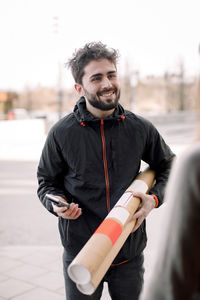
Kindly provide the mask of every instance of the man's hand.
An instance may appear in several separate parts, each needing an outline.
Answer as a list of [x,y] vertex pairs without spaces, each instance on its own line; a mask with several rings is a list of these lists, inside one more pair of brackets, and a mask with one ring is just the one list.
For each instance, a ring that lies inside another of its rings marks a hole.
[[133,193],[133,196],[140,198],[141,202],[141,204],[140,206],[134,215],[133,214],[133,219],[137,219],[136,223],[132,231],[133,232],[135,232],[139,227],[150,212],[155,206],[155,200],[153,196],[139,192],[135,193]]
[[[74,220],[78,218],[82,213],[81,207],[80,209],[78,206],[78,204],[72,203],[71,202],[69,208],[63,207],[59,207],[55,205],[52,202],[52,206],[55,213],[57,213],[57,215],[65,219],[70,219]],[[54,196],[60,199],[65,202],[67,201],[61,197],[57,196]]]

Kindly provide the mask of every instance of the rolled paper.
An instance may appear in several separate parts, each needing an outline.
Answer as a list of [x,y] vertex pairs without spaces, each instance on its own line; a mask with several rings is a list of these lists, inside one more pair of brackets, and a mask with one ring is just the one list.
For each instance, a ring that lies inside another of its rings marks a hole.
[[104,259],[105,254],[103,253],[108,253],[111,248],[112,248],[112,244],[110,240],[106,235],[102,234],[93,234],[92,236],[71,263],[68,268],[68,274],[73,281],[78,284],[86,284],[90,282],[91,280],[92,275],[99,266],[100,264]]
[[68,273],[71,279],[77,284],[77,288],[84,294],[89,294],[93,293],[121,248],[132,230],[135,223],[135,221],[131,220],[133,215],[140,205],[140,199],[133,196],[133,192],[139,192],[146,193],[153,183],[155,175],[154,171],[148,169],[138,175],[126,192],[122,196],[113,208],[94,233],[69,266],[68,269]]
[[84,284],[76,284],[77,287],[80,292],[84,294],[89,295],[93,294],[104,276],[111,265],[115,257],[116,257],[127,238],[131,232],[136,222],[136,220],[132,220],[126,224],[122,233],[116,242],[102,262],[99,267],[93,275],[88,283]]

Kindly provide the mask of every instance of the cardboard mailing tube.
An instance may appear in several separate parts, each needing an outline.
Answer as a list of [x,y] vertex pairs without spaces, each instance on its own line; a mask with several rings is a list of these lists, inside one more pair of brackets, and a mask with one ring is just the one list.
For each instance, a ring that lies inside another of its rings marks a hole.
[[122,196],[88,241],[79,253],[68,267],[68,273],[70,277],[77,285],[80,291],[87,294],[93,293],[99,283],[112,262],[132,230],[134,223],[130,221],[133,215],[137,209],[140,203],[139,199],[133,196],[131,191],[138,191],[146,193],[153,183],[155,175],[154,172],[149,169],[139,174],[128,189]]
[[119,238],[115,244],[111,249],[108,254],[104,259],[99,267],[93,275],[90,281],[86,284],[76,284],[79,291],[83,293],[84,294],[89,295],[93,294],[104,276],[111,265],[114,259],[115,258],[131,232],[134,226],[136,221],[134,219],[134,221],[127,223],[122,233]]

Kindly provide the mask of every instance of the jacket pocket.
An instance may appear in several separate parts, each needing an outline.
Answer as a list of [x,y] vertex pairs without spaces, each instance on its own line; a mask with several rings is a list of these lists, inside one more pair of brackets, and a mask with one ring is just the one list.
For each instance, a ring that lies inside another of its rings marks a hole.
[[62,244],[66,250],[67,249],[72,255],[75,255],[80,251],[92,234],[94,232],[91,232],[90,227],[88,227],[87,223],[82,214],[78,219],[74,220],[66,220],[68,219],[59,218],[59,228]]
[[69,238],[69,232],[70,220],[64,219],[60,217],[59,218],[59,230],[62,243],[63,246],[66,247],[66,244],[70,243]]

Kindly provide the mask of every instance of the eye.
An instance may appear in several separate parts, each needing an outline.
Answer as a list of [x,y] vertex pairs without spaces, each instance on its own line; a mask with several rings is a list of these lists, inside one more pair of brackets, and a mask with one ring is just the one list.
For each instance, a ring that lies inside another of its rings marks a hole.
[[94,81],[100,81],[101,79],[101,77],[99,76],[95,77],[91,80]]
[[109,74],[108,77],[109,79],[113,79],[117,77],[115,73],[111,73],[113,74]]

